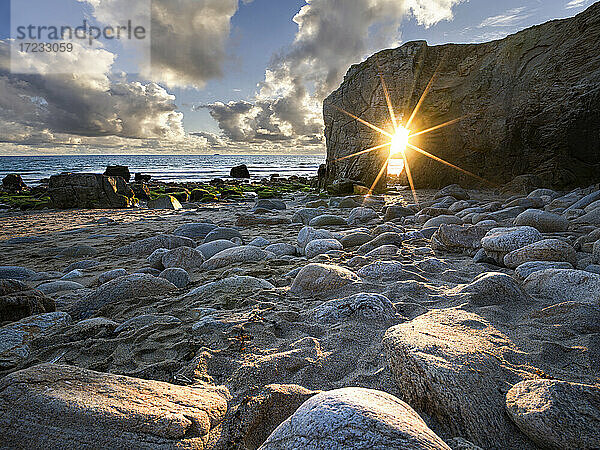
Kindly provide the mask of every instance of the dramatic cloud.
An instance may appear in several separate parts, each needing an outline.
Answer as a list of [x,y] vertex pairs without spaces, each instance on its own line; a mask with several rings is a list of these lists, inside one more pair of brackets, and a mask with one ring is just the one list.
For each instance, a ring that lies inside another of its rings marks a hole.
[[430,26],[440,21],[452,18],[452,7],[463,0],[306,0],[307,2],[293,19],[299,27],[293,43],[289,49],[274,58],[252,103],[246,101],[201,105],[197,108],[207,108],[225,135],[232,140],[242,142],[301,140],[298,144],[322,142],[322,128],[321,101],[336,87],[351,64],[358,62],[367,55],[377,50],[398,45],[400,37],[399,31],[400,23],[406,14],[412,14],[421,25]]
[[527,8],[523,7],[519,7],[507,11],[503,14],[486,18],[478,27],[480,28],[491,27],[514,27],[519,25],[525,20],[531,16],[531,14],[527,12]]
[[121,23],[124,18],[123,11],[127,11],[127,18],[137,18],[143,24],[151,15],[151,61],[141,61],[140,73],[148,79],[165,84],[170,87],[203,87],[208,80],[221,77],[226,56],[225,48],[230,32],[230,22],[238,7],[238,0],[78,0],[89,3],[93,8],[94,15],[98,20],[106,24]]
[[[115,56],[100,48],[91,49],[74,42],[74,53],[49,53],[35,58],[27,54],[13,54],[13,58],[21,58],[20,65],[27,65],[35,69],[36,74],[20,75],[10,73],[7,41],[0,41],[0,128],[6,130],[4,141],[9,136],[15,136],[15,141],[30,142],[40,140],[45,136],[50,142],[55,133],[61,133],[85,136],[114,136],[130,138],[146,138],[177,139],[183,137],[182,114],[178,112],[174,102],[175,98],[163,88],[154,83],[142,84],[108,76]],[[89,74],[78,74],[78,67],[94,68]],[[52,73],[51,68],[59,67],[70,75]]]

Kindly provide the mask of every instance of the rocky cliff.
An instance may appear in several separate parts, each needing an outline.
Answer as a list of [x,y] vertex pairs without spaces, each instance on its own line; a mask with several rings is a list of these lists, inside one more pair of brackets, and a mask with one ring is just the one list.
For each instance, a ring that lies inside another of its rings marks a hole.
[[[584,12],[572,18],[554,21],[530,28],[501,40],[480,44],[452,44],[431,47],[422,41],[408,43],[397,49],[383,51],[350,68],[341,86],[324,101],[325,134],[327,141],[327,183],[344,178],[372,183],[387,157],[389,148],[342,160],[338,159],[385,142],[386,138],[336,109],[341,108],[381,127],[389,127],[390,119],[379,75],[380,70],[390,92],[396,115],[406,121],[435,73],[431,89],[410,128],[416,132],[463,116],[461,122],[412,139],[412,143],[442,158],[495,183],[505,183],[522,174],[536,174],[543,184],[557,187],[588,184],[600,181],[600,16],[600,3],[596,3]],[[452,183],[473,184],[476,180],[410,150],[408,155],[417,187],[434,187]]]

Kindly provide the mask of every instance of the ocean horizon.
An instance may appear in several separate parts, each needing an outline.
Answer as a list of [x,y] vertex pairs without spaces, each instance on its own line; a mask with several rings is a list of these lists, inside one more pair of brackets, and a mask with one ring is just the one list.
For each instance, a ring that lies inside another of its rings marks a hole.
[[227,178],[232,167],[242,164],[247,164],[252,179],[257,180],[275,173],[285,178],[294,175],[309,177],[316,176],[319,165],[325,162],[325,155],[220,155],[56,155],[32,156],[0,156],[0,180],[10,173],[20,174],[26,184],[38,184],[41,180],[62,172],[85,173],[103,173],[107,165],[121,165],[128,166],[132,174],[139,172],[150,175],[154,181],[171,182],[205,182],[217,178]]

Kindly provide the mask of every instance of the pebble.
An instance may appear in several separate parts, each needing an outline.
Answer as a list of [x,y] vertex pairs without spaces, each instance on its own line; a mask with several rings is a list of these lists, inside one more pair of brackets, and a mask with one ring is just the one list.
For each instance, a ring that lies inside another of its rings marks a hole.
[[247,245],[258,247],[260,248],[264,248],[270,245],[271,243],[270,241],[262,237],[258,237],[254,239]]
[[296,256],[296,247],[290,244],[284,243],[276,243],[269,245],[265,248],[265,251],[270,252],[278,256]]
[[298,235],[297,240],[298,245],[303,251],[308,243],[313,240],[320,239],[336,239],[333,233],[327,230],[321,229],[316,229],[312,227],[308,226],[301,229]]

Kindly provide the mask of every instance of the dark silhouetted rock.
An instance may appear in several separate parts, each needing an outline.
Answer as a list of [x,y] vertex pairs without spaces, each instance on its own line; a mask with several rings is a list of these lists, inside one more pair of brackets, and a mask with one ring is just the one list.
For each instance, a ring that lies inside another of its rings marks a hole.
[[115,166],[107,166],[106,171],[105,169],[104,175],[112,177],[119,177],[123,178],[126,182],[130,182],[131,176],[128,166],[113,165]]
[[[374,182],[389,154],[389,148],[341,159],[379,143],[383,135],[341,113],[340,108],[382,127],[390,121],[379,73],[385,78],[396,114],[409,117],[435,72],[437,77],[411,126],[411,130],[421,130],[459,118],[459,122],[419,137],[415,144],[433,154],[493,182],[506,183],[525,173],[554,186],[577,185],[587,186],[600,180],[600,90],[596,89],[600,81],[600,26],[600,4],[596,3],[584,12],[572,18],[554,21],[527,29],[504,39],[481,44],[429,46],[425,41],[410,42],[397,49],[385,50],[350,68],[341,86],[324,101],[324,117],[327,146],[327,184],[346,178],[361,181],[369,186]],[[480,181],[412,151],[410,162],[413,177],[418,187],[440,187],[453,182],[466,186]],[[547,187],[532,182],[532,187]]]
[[250,178],[250,174],[248,169],[246,165],[244,164],[237,166],[232,168],[230,172],[230,177],[235,178],[241,179],[246,178]]
[[148,175],[140,173],[135,173],[135,177],[134,178],[135,182],[139,182],[146,183],[150,181],[152,177],[151,175]]
[[127,208],[135,205],[134,193],[124,180],[119,177],[110,177],[98,174],[61,174],[50,177],[48,192],[51,198],[53,206],[60,209],[79,208]]
[[8,174],[2,181],[3,189],[8,192],[13,193],[18,193],[23,191],[27,189],[27,187],[20,175],[16,174]]

